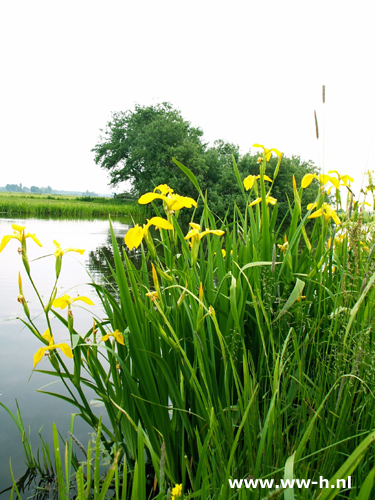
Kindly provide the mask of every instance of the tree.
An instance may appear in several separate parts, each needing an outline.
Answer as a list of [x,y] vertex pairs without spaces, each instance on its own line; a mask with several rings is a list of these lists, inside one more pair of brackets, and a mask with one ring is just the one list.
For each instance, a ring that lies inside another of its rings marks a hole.
[[[203,192],[207,194],[209,206],[216,215],[222,218],[228,213],[228,221],[233,218],[234,204],[244,213],[246,205],[233,168],[233,159],[237,164],[242,180],[249,175],[259,175],[259,154],[248,153],[241,155],[237,145],[220,140],[214,142],[213,146],[209,147],[201,141],[203,133],[201,129],[193,127],[168,102],[154,106],[136,106],[134,111],[113,113],[110,121],[102,132],[99,143],[93,148],[96,164],[108,171],[110,179],[110,185],[114,187],[127,180],[132,183],[132,195],[137,196],[153,190],[158,184],[167,184],[179,194],[197,198],[197,193],[194,186],[173,161],[173,157],[190,169],[196,177]],[[278,199],[278,222],[289,220],[289,200],[294,200],[292,179],[294,174],[299,186],[303,175],[318,171],[311,162],[303,162],[297,155],[291,158],[283,157],[279,172],[272,188],[272,196]],[[303,193],[303,207],[315,200],[316,190],[315,186],[311,186]],[[278,160],[274,156],[267,166],[266,174],[272,178]],[[201,213],[203,204],[199,205],[196,215],[197,219]]]
[[11,192],[22,192],[22,191],[21,187],[17,184],[8,184],[5,186],[5,190]]
[[195,192],[189,181],[173,161],[173,157],[188,167],[197,177],[199,182],[204,182],[207,166],[204,157],[205,146],[201,143],[202,131],[183,119],[180,112],[176,110],[168,103],[164,103],[147,107],[136,105],[134,111],[121,112],[113,113],[110,121],[102,132],[99,143],[91,150],[95,153],[95,163],[109,172],[110,185],[114,187],[125,181],[131,181],[134,194],[138,195],[151,190],[157,185],[166,183],[179,193],[188,196]]
[[224,218],[230,207],[229,220],[232,216],[235,203],[242,211],[245,207],[245,203],[240,189],[238,185],[233,166],[233,159],[238,164],[240,160],[239,146],[222,140],[217,140],[211,148],[207,149],[205,156],[206,162],[208,166],[208,172],[206,185],[208,202],[211,209],[218,217]]

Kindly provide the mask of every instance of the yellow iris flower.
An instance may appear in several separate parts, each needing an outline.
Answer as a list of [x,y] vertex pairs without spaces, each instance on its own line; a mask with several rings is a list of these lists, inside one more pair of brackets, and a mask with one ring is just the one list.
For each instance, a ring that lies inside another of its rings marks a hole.
[[111,336],[119,343],[125,346],[123,334],[117,329],[112,333],[110,333],[106,335],[102,336],[101,340],[104,341],[108,340]]
[[147,236],[150,226],[153,225],[157,228],[172,230],[173,228],[172,224],[166,220],[160,217],[153,217],[142,227],[137,224],[134,228],[129,229],[124,238],[125,243],[130,250],[134,248],[138,248],[142,241],[145,236]]
[[35,235],[36,234],[25,233],[25,226],[23,226],[16,224],[12,224],[12,226],[14,234],[12,235],[7,235],[3,237],[0,246],[0,252],[4,249],[11,239],[16,239],[22,243],[29,237],[33,239],[35,243],[41,247],[42,245],[38,239]]
[[257,144],[253,144],[253,147],[261,148],[264,150],[263,155],[266,159],[268,161],[269,161],[272,155],[272,152],[275,152],[277,156],[278,156],[280,160],[282,156],[282,153],[276,149],[274,148],[268,149],[263,146],[264,145]]
[[181,498],[182,492],[182,484],[177,484],[179,485],[175,485],[171,492],[172,496],[172,500],[176,500],[177,498]]
[[54,245],[56,246],[56,250],[54,254],[56,258],[64,255],[65,253],[73,251],[76,252],[80,253],[81,255],[83,254],[85,250],[81,249],[68,248],[63,250],[61,249],[61,245],[55,240],[53,240]]
[[48,328],[44,334],[43,333],[43,337],[48,341],[49,345],[38,349],[34,356],[34,368],[40,362],[46,351],[52,351],[58,348],[60,348],[63,353],[69,358],[73,358],[73,353],[71,347],[66,343],[61,343],[55,344],[52,336]]
[[61,308],[62,311],[67,305],[70,309],[70,307],[75,301],[81,301],[89,305],[94,305],[94,303],[88,298],[83,296],[79,296],[75,298],[72,298],[66,294],[63,295],[63,296],[59,298],[54,300],[52,305],[56,308]]
[[326,185],[329,181],[330,182],[338,189],[340,184],[339,180],[334,177],[330,176],[326,174],[318,174],[320,175],[310,173],[305,175],[302,179],[301,183],[301,187],[304,189],[308,187],[311,183],[313,179],[319,180],[320,184]]
[[[316,218],[321,216],[324,215],[326,221],[332,218],[337,225],[341,224],[341,221],[337,215],[335,210],[328,203],[324,202],[321,208],[320,208],[315,212],[311,214],[308,218]],[[317,207],[317,203],[315,201],[315,203],[307,205],[307,209],[309,210],[313,209]]]
[[343,175],[339,174],[337,170],[331,170],[327,173],[335,173],[338,177],[338,179],[340,183],[340,185],[345,186],[349,186],[350,188],[351,183],[355,181],[354,180],[351,176],[347,175]]
[[[277,203],[277,199],[276,199],[272,197],[267,195],[266,198],[266,204],[270,204],[275,205]],[[249,206],[253,206],[259,203],[260,203],[262,198],[257,198],[257,199],[253,201],[253,202],[249,204]]]
[[222,230],[209,230],[209,229],[202,232],[201,231],[201,226],[198,224],[190,222],[189,224],[192,228],[185,237],[185,240],[192,239],[192,242],[197,241],[195,242],[199,242],[205,235],[210,234],[214,234],[220,236],[222,235],[226,232]]
[[[156,187],[152,193],[150,192],[143,195],[139,198],[138,203],[141,204],[148,204],[156,199],[160,199],[164,201],[166,209],[168,212],[181,210],[179,209],[184,208],[190,208],[193,206],[197,207],[197,203],[193,198],[181,196],[173,192],[171,188],[165,184]],[[160,194],[155,192],[159,190]]]
[[[252,188],[254,184],[255,180],[259,179],[262,176],[258,175],[256,176],[250,175],[246,177],[243,182],[245,189],[248,190]],[[266,180],[270,182],[273,182],[271,178],[266,175],[264,175],[264,180]]]

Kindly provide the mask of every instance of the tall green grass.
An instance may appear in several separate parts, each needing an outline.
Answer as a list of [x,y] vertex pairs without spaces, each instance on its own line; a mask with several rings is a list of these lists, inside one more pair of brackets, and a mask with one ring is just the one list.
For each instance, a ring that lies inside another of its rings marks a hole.
[[0,212],[9,215],[59,216],[72,217],[95,217],[112,215],[111,217],[120,216],[138,215],[145,212],[140,206],[134,203],[116,203],[112,199],[96,201],[86,201],[82,197],[50,195],[37,195],[33,196],[13,194],[8,194],[0,193]]
[[[85,397],[83,387],[92,388],[106,409],[111,424],[103,429],[103,443],[108,449],[116,444],[133,474],[125,498],[168,498],[174,484],[183,484],[183,497],[209,499],[279,498],[296,499],[370,498],[374,477],[375,384],[374,369],[374,242],[364,245],[359,204],[346,224],[338,224],[333,207],[325,205],[325,180],[318,179],[316,205],[302,218],[303,188],[294,185],[294,200],[290,200],[291,225],[284,235],[276,225],[278,204],[271,205],[272,183],[264,184],[264,172],[270,150],[264,150],[258,179],[251,186],[260,202],[252,207],[235,163],[234,170],[248,207],[243,214],[233,207],[233,224],[215,220],[193,174],[184,166],[176,162],[197,188],[198,200],[204,207],[201,219],[195,222],[193,237],[188,240],[172,210],[166,210],[164,223],[154,222],[161,228],[159,238],[152,238],[146,227],[137,227],[133,235],[142,235],[142,265],[138,270],[112,236],[115,263],[112,272],[117,289],[115,294],[107,288],[94,284],[107,317],[85,333],[75,331],[71,306],[67,315],[53,307],[56,284],[48,304],[42,303],[48,326],[51,312],[69,330],[74,357],[74,369],[69,371],[59,350],[50,351],[51,370],[42,372],[60,376],[70,391],[69,401],[80,415],[95,428],[99,423]],[[319,481],[320,476],[331,481],[353,475],[353,488],[343,493],[338,489],[250,490],[229,488],[229,478],[295,478]],[[46,343],[29,317],[28,325],[32,333]],[[23,258],[29,274],[25,240]],[[273,180],[282,165],[280,154]],[[154,204],[155,216],[163,217],[158,207]]]

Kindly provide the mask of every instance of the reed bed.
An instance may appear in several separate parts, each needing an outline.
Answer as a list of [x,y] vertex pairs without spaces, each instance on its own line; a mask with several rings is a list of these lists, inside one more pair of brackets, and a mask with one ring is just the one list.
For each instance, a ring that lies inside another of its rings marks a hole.
[[45,216],[88,217],[86,218],[105,216],[109,215],[113,217],[130,215],[134,216],[142,213],[142,209],[135,203],[116,203],[111,199],[107,200],[103,198],[97,201],[92,198],[88,198],[92,201],[85,201],[84,197],[49,195],[38,195],[32,196],[0,193],[0,213],[11,215]]
[[[34,359],[35,366],[51,376],[59,376],[70,392],[70,397],[46,392],[70,402],[78,414],[95,429],[101,428],[103,449],[112,454],[116,478],[112,489],[115,499],[241,499],[332,500],[337,497],[364,500],[372,498],[375,473],[375,361],[374,313],[375,287],[374,242],[362,225],[361,204],[353,204],[345,223],[341,221],[340,188],[348,186],[350,179],[337,173],[324,176],[307,174],[299,187],[292,177],[294,200],[290,200],[291,223],[284,234],[276,225],[278,201],[272,197],[272,184],[283,164],[280,151],[262,147],[259,175],[241,179],[235,162],[234,169],[247,206],[243,214],[233,206],[233,223],[215,220],[193,173],[176,161],[195,186],[204,210],[199,221],[193,219],[196,200],[176,195],[164,184],[139,199],[141,206],[152,204],[156,216],[143,225],[129,229],[123,244],[142,253],[141,269],[136,269],[112,234],[116,291],[94,284],[106,315],[85,332],[75,331],[73,301],[90,302],[84,297],[55,296],[64,251],[56,252],[56,278],[48,304],[40,300],[47,330],[43,335],[32,323],[20,282],[20,302],[24,308],[24,322],[42,344]],[[328,488],[291,486],[284,489],[267,486],[230,488],[233,479],[308,479],[319,482],[321,477],[330,482]],[[110,423],[105,427],[94,414],[82,388],[90,387],[105,407]],[[50,316],[60,319],[60,329],[69,329],[70,344],[54,344]],[[26,272],[33,284],[26,246],[27,235],[22,227],[14,227],[14,237],[22,243],[22,257]],[[317,185],[316,201],[302,217],[303,192],[312,181]],[[192,220],[188,234],[180,228],[177,217],[179,210],[191,210]],[[264,175],[271,153],[280,158],[271,178]],[[81,471],[76,478],[90,499],[91,481],[84,482]],[[337,479],[344,480],[352,476],[352,488],[335,487]],[[334,204],[328,204],[326,189],[337,189]],[[68,370],[64,361],[65,355],[74,359],[74,369]],[[49,353],[49,365],[38,365],[44,353]],[[161,231],[155,238],[148,229],[154,225]],[[61,486],[62,493],[68,499],[69,486]]]

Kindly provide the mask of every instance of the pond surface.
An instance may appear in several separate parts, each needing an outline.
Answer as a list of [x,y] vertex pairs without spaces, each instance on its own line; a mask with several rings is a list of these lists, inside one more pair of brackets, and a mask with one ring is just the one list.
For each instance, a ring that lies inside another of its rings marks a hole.
[[[30,428],[34,455],[39,444],[38,432],[41,428],[44,441],[51,442],[53,421],[63,437],[67,435],[70,423],[70,415],[76,409],[58,398],[35,392],[39,389],[64,394],[62,383],[54,377],[33,372],[33,356],[42,344],[16,317],[26,318],[21,304],[17,302],[18,290],[18,273],[21,272],[24,295],[27,301],[31,316],[42,333],[47,329],[46,322],[36,295],[29,282],[18,251],[19,241],[12,238],[0,256],[0,401],[16,414],[16,399],[20,409],[25,429]],[[93,288],[89,285],[91,278],[100,283],[110,274],[105,256],[110,260],[112,255],[109,220],[73,220],[0,218],[0,242],[4,235],[12,234],[11,223],[25,225],[27,231],[37,236],[44,247],[38,247],[30,237],[26,239],[32,277],[43,299],[47,302],[55,281],[54,239],[61,244],[62,249],[70,247],[86,250],[84,254],[70,252],[64,255],[58,286],[57,298],[65,293],[73,297],[79,295],[91,298],[95,305],[90,307],[81,302],[74,303],[74,326],[78,332],[84,334],[92,327],[92,317],[103,317],[101,306]],[[17,479],[26,471],[20,433],[6,411],[0,406],[0,492],[11,484],[9,469],[9,460],[11,457],[13,473]],[[87,447],[91,428],[78,417],[75,421],[75,436]],[[125,234],[132,225],[131,220],[121,219],[112,223],[119,244],[123,244]],[[56,342],[68,341],[68,335],[62,324],[51,314],[51,322]],[[37,368],[48,371],[51,366],[48,359],[44,356]],[[9,498],[9,492],[0,495],[1,499]],[[100,414],[101,408],[97,408],[95,413]],[[87,394],[89,401],[94,395]],[[60,313],[66,315],[66,309]]]

